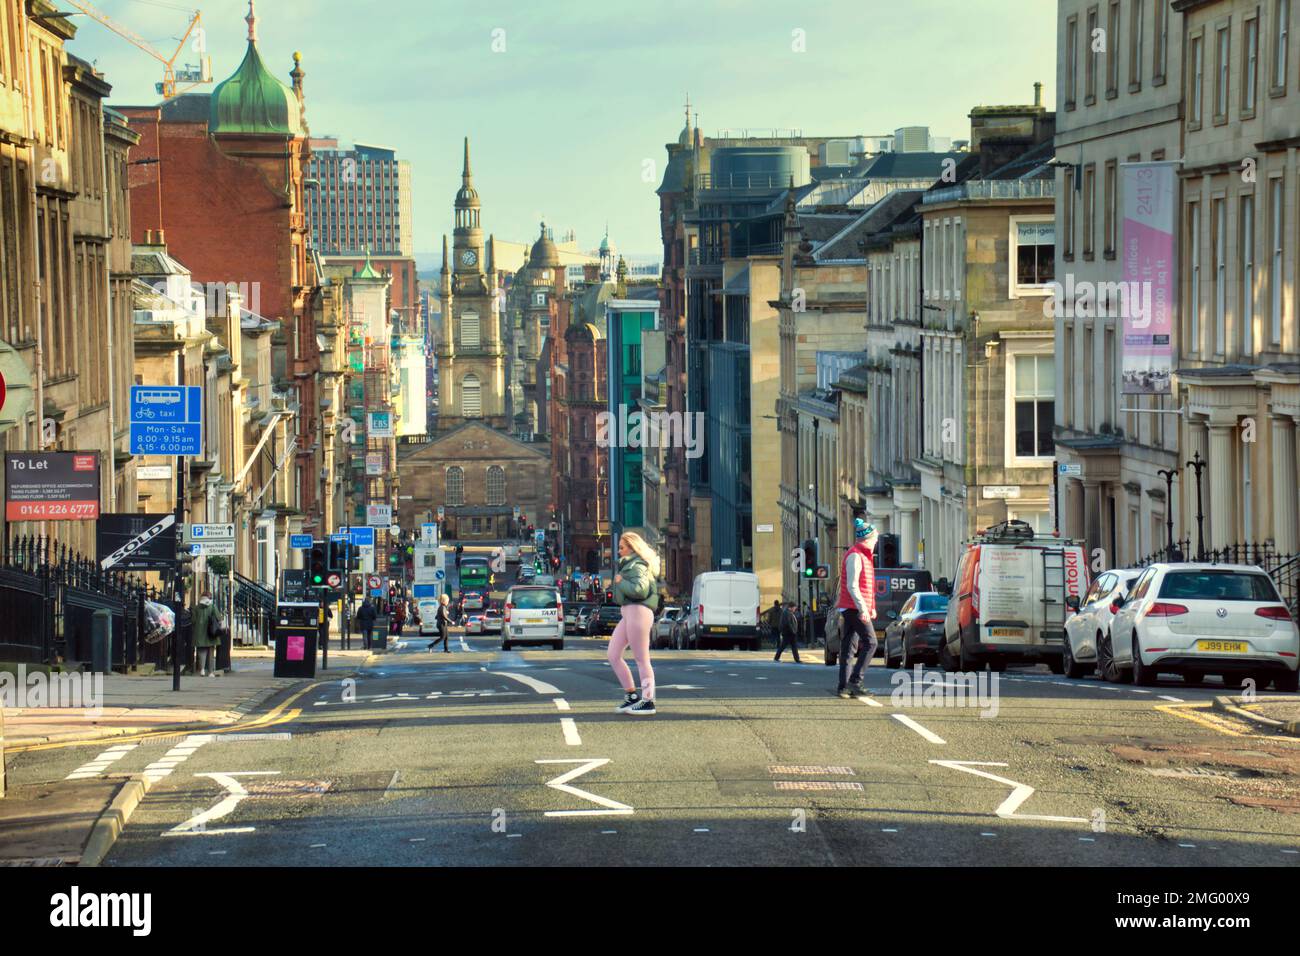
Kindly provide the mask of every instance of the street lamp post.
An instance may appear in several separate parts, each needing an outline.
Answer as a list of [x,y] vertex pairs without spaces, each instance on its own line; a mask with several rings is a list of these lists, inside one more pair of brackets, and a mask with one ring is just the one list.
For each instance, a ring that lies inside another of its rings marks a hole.
[[1193,459],[1186,462],[1187,466],[1193,469],[1196,481],[1197,522],[1198,544],[1198,561],[1205,561],[1203,526],[1204,521],[1202,491],[1202,474],[1208,462],[1200,457],[1199,450],[1194,453]]
[[1166,502],[1167,546],[1166,559],[1172,561],[1174,550],[1173,525],[1172,510],[1173,506],[1172,497],[1172,484],[1178,473],[1176,469],[1161,469],[1156,472],[1164,478],[1167,488]]

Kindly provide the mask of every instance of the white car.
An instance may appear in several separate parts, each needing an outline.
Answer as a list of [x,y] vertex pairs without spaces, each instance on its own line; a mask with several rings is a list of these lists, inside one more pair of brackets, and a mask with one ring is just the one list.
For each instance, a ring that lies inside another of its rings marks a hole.
[[1100,654],[1113,656],[1112,680],[1123,681],[1130,676],[1136,685],[1151,685],[1161,673],[1180,673],[1188,683],[1200,683],[1207,674],[1220,675],[1227,686],[1237,686],[1242,678],[1252,678],[1260,691],[1271,681],[1279,691],[1294,692],[1300,689],[1300,631],[1268,575],[1256,566],[1194,563],[1159,564],[1146,567],[1126,598],[1116,603],[1117,609]]
[[654,638],[656,647],[666,647],[671,646],[673,629],[682,608],[675,606],[666,605],[655,622]]
[[507,593],[502,630],[502,650],[508,650],[519,644],[548,644],[555,650],[563,650],[565,628],[563,603],[560,594],[554,587],[540,586],[515,586]]
[[419,628],[418,632],[420,636],[436,636],[438,632],[436,620],[439,603],[438,599],[432,598],[422,598],[416,601],[416,607],[419,618]]
[[470,634],[482,634],[485,632],[484,623],[484,612],[477,612],[469,614],[465,620],[465,633]]
[[[1111,608],[1114,601],[1127,595],[1131,587],[1141,574],[1143,569],[1117,569],[1104,572],[1096,578],[1081,601],[1073,596],[1067,597],[1066,602],[1074,611],[1065,623],[1066,640],[1063,650],[1064,673],[1071,678],[1080,678],[1095,671],[1104,678],[1102,663],[1098,658],[1098,647],[1109,630],[1114,613]],[[1107,658],[1106,665],[1113,667],[1113,659]]]

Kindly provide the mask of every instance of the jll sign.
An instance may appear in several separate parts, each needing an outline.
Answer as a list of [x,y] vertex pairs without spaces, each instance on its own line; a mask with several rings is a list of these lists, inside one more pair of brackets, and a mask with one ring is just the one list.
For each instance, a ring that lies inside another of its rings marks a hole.
[[1122,246],[1123,277],[1129,289],[1141,290],[1139,302],[1150,302],[1150,308],[1137,308],[1132,296],[1123,311],[1123,347],[1122,392],[1126,394],[1165,394],[1170,391],[1173,362],[1173,306],[1175,270],[1176,169],[1173,163],[1130,163],[1121,166],[1123,203]]

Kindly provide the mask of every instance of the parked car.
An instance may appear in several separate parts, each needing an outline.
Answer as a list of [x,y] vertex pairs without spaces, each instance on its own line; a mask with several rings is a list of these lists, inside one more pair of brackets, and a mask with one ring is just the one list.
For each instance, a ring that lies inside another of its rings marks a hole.
[[949,598],[933,590],[914,593],[897,612],[891,610],[886,613],[891,619],[885,630],[883,644],[886,667],[900,667],[907,669],[918,663],[937,663],[939,648],[943,640],[944,626]]
[[465,633],[470,634],[484,634],[484,612],[475,612],[468,615],[465,619]]
[[[909,599],[915,594],[923,592],[932,592],[933,586],[930,573],[926,570],[906,568],[876,568],[874,572],[875,588],[875,615],[873,623],[878,642],[877,654],[884,654],[884,639],[887,628],[895,620]],[[826,638],[824,652],[824,663],[830,665],[837,664],[840,644],[840,636],[838,631],[839,615],[835,614],[833,605],[828,609],[830,625],[833,635]]]
[[501,633],[503,625],[503,615],[501,611],[495,608],[489,608],[483,612],[483,633]]
[[502,635],[502,650],[508,650],[518,644],[548,644],[555,650],[563,649],[565,630],[565,609],[558,590],[553,587],[537,586],[517,586],[510,589],[506,597]]
[[[1141,574],[1141,569],[1118,569],[1104,572],[1096,578],[1082,600],[1069,596],[1066,601],[1073,611],[1066,621],[1066,641],[1063,648],[1064,673],[1071,678],[1079,678],[1095,671],[1104,678],[1103,663],[1098,656],[1098,647],[1109,630],[1114,615],[1111,604],[1127,595],[1132,585]],[[1113,669],[1113,658],[1108,658],[1105,665]]]
[[1199,683],[1208,675],[1220,675],[1226,684],[1235,685],[1243,678],[1253,678],[1258,690],[1272,682],[1278,691],[1295,692],[1300,688],[1300,633],[1291,614],[1280,598],[1271,578],[1257,566],[1195,563],[1149,565],[1133,585],[1129,595],[1112,603],[1115,612],[1098,657],[1110,657],[1112,679],[1150,686],[1162,672],[1180,674],[1188,683]]
[[948,604],[944,640],[940,648],[940,662],[946,670],[979,670],[987,663],[995,670],[1003,670],[1008,663],[1047,663],[1054,674],[1064,673],[1065,620],[1069,610],[1065,600],[1072,596],[1081,599],[1088,586],[1086,557],[1081,543],[1038,533],[1025,521],[1011,520],[979,533],[963,554],[957,568],[953,597]]
[[583,625],[582,619],[592,606],[584,603],[565,603],[564,608],[564,624],[566,633],[583,633],[582,629]]
[[757,575],[751,572],[737,571],[703,572],[696,576],[693,583],[690,608],[690,644],[700,649],[708,642],[729,646],[742,643],[752,650],[758,650],[760,645],[758,628],[761,601]]
[[576,633],[587,636],[593,635],[598,609],[596,605],[581,605],[575,617],[575,629]]
[[667,647],[671,646],[672,631],[682,608],[675,606],[665,606],[655,622],[653,645],[657,648]]
[[622,618],[620,606],[613,604],[603,604],[598,607],[592,619],[591,632],[593,636],[611,635]]

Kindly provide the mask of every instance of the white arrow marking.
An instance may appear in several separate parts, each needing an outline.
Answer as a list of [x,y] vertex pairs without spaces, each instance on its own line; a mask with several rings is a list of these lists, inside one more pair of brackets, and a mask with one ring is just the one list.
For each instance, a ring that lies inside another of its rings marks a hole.
[[610,762],[610,758],[597,758],[588,760],[572,759],[557,759],[535,760],[540,764],[558,764],[575,763],[581,765],[545,783],[549,787],[559,790],[608,808],[604,810],[584,810],[546,811],[545,816],[608,815],[631,815],[635,810],[629,806],[569,785],[568,782]]
[[517,681],[529,687],[540,694],[562,694],[561,690],[553,685],[528,676],[509,672],[493,672],[500,676],[504,676]]
[[1031,820],[1054,822],[1090,823],[1090,819],[1070,817],[1026,814],[1015,813],[1016,809],[1035,793],[1034,788],[975,768],[983,766],[988,767],[1008,767],[1006,763],[992,762],[932,760],[928,762],[992,780],[1012,788],[1012,793],[995,811],[996,816],[1006,819]]
[[691,690],[704,689],[703,687],[695,685],[677,684],[670,685],[657,685],[658,689],[663,690],[670,690],[674,689],[679,690]]
[[163,836],[200,835],[212,835],[253,832],[255,827],[226,828],[214,830],[206,830],[206,824],[210,821],[222,818],[228,815],[249,794],[235,777],[259,775],[276,775],[280,771],[251,771],[247,772],[213,773],[201,773],[194,776],[209,777],[222,784],[229,794],[208,810],[198,814],[181,824],[165,832]]
[[928,741],[934,744],[944,745],[946,741],[906,715],[894,713],[892,717],[911,729]]

